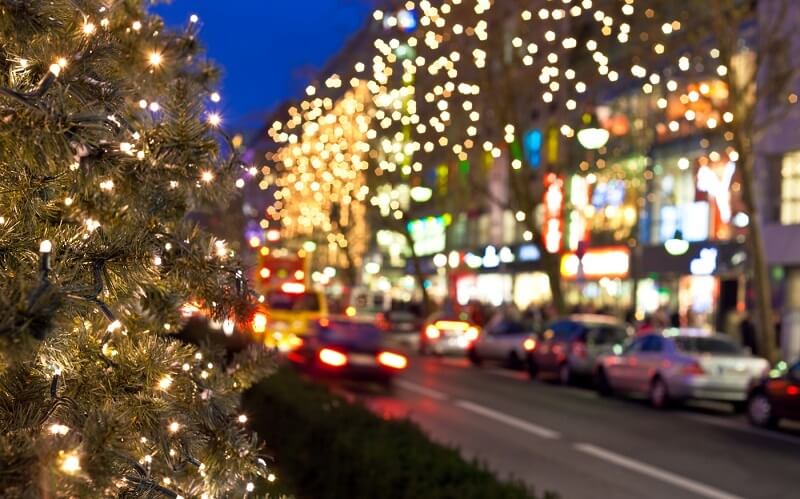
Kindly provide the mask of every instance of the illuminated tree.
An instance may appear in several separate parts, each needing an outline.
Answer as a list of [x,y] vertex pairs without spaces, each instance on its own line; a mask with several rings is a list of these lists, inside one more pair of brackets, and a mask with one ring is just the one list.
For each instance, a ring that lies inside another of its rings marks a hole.
[[212,91],[217,70],[204,61],[197,39],[197,19],[194,15],[183,32],[174,32],[146,10],[147,2],[67,1],[57,0],[22,2],[0,1],[1,70],[0,75],[0,211],[0,420],[0,487],[5,497],[214,497],[246,494],[267,471],[257,441],[244,427],[248,417],[240,412],[238,393],[260,377],[266,367],[259,349],[246,349],[227,364],[223,354],[184,343],[173,336],[182,326],[180,308],[186,301],[200,302],[213,318],[227,324],[248,318],[252,304],[238,264],[225,243],[210,236],[185,217],[188,211],[213,205],[227,198],[240,163],[219,140],[219,115],[205,110],[219,99]]
[[[357,85],[335,102],[329,97],[310,98],[317,92],[313,87],[308,87],[309,99],[288,110],[291,118],[286,124],[277,121],[269,131],[273,139],[283,146],[272,156],[276,164],[276,183],[280,188],[275,195],[276,201],[267,211],[274,220],[281,220],[286,238],[319,241],[324,262],[345,269],[351,285],[356,283],[356,272],[361,266],[368,242],[368,226],[365,215],[368,190],[365,173],[368,166],[366,136],[371,118],[364,104],[368,102],[368,93],[364,85]],[[332,76],[327,81],[327,87],[337,88],[342,84],[338,77]]]

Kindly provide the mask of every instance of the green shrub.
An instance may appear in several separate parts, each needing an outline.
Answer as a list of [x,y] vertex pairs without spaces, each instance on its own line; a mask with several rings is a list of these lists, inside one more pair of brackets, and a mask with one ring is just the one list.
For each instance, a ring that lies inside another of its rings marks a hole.
[[244,402],[254,427],[276,456],[280,487],[270,493],[293,493],[299,496],[317,499],[365,498],[388,499],[398,498],[455,499],[484,498],[533,498],[533,493],[520,483],[502,483],[481,465],[465,461],[457,451],[431,442],[415,424],[409,421],[383,420],[359,405],[350,403],[325,388],[302,379],[292,371],[282,370],[246,392]]

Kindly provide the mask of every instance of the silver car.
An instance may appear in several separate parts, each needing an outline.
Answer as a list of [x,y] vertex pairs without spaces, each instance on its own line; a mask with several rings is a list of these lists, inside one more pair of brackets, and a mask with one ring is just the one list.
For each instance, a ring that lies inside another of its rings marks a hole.
[[536,337],[532,327],[520,321],[509,319],[504,319],[497,321],[491,321],[484,328],[476,340],[468,347],[467,354],[469,359],[473,365],[479,365],[485,360],[505,363],[510,367],[516,369],[524,367],[526,358],[536,345]]
[[747,399],[747,392],[751,379],[763,376],[769,369],[769,363],[764,359],[753,356],[725,335],[713,334],[698,329],[669,329],[662,332],[639,337],[627,346],[621,354],[604,356],[599,361],[595,372],[597,389],[604,394],[615,392],[646,395],[654,408],[666,408],[671,402],[693,399],[713,400],[730,402],[739,410],[743,409]]

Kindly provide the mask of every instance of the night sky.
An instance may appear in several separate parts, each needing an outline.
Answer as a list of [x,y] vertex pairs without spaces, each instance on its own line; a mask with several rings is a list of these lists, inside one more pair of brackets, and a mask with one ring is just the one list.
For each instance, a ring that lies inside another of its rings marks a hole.
[[371,0],[174,0],[171,4],[158,6],[155,10],[171,25],[183,25],[193,13],[199,15],[202,28],[200,34],[211,58],[223,68],[221,112],[228,128],[253,130],[261,125],[269,110],[286,98],[299,96],[307,84],[355,31],[362,26],[371,11]]

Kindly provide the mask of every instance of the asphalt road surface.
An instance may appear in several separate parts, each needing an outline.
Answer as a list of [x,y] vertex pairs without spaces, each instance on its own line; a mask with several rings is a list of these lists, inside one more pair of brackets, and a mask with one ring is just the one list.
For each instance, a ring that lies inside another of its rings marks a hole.
[[390,394],[347,387],[348,394],[384,417],[413,419],[437,441],[459,447],[467,456],[479,458],[501,477],[513,476],[533,485],[537,491],[552,490],[565,499],[588,498],[722,498],[800,498],[800,431],[791,427],[779,433],[750,428],[741,415],[734,414],[727,406],[695,406],[661,412],[651,409],[644,402],[600,397],[588,389],[559,387],[544,381],[530,381],[525,374],[494,367],[473,368],[463,359],[413,358],[408,371],[398,378]]

